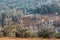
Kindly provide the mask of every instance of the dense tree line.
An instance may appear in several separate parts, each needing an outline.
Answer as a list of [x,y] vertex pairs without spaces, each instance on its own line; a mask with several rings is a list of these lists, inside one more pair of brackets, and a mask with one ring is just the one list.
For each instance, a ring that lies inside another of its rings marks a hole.
[[37,14],[35,13],[44,15],[49,14],[47,15],[51,14],[55,14],[56,12],[60,13],[59,11],[60,11],[59,7],[57,5],[53,4],[49,5],[43,5],[40,7],[36,7],[36,9],[35,9],[30,8],[30,9],[26,11],[33,14]]

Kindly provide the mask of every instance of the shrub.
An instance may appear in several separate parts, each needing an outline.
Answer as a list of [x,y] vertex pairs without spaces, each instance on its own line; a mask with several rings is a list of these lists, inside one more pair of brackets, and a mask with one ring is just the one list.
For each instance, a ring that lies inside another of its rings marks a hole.
[[3,37],[3,31],[2,33],[3,29],[1,25],[0,28],[0,37]]
[[43,25],[44,24],[40,25],[40,29],[38,33],[37,33],[39,37],[48,38],[55,37],[55,31],[54,26],[50,25],[48,25],[46,26],[45,24]]
[[11,37],[15,37],[15,35],[16,31],[15,33],[16,29],[15,26],[13,26],[9,25],[5,27],[3,31],[3,35],[6,36]]
[[29,37],[33,37],[32,33],[30,32],[28,28],[22,27],[17,27],[20,29],[17,29],[16,36],[17,37],[25,38]]
[[0,37],[3,37],[3,32],[0,31]]

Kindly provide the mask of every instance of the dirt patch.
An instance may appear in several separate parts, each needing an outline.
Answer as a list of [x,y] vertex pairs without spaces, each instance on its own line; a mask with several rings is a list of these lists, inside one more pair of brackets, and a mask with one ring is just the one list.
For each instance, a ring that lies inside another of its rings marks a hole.
[[45,39],[41,38],[17,38],[5,37],[1,37],[0,40],[60,40],[60,39],[57,39],[53,38],[49,39],[43,38]]

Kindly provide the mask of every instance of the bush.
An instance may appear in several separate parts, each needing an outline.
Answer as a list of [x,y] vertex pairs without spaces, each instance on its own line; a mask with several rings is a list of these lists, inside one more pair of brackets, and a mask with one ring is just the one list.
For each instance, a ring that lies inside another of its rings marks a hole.
[[33,37],[32,33],[30,32],[28,28],[22,27],[17,27],[20,29],[17,29],[16,36],[17,37],[25,38],[32,37]]
[[40,37],[47,38],[55,37],[55,33],[54,26],[50,25],[46,25],[48,26],[42,24],[40,27],[40,29],[38,33],[39,38]]
[[44,38],[47,37],[45,38],[49,37],[49,33],[46,31],[39,31],[38,34],[39,37],[42,37]]
[[0,37],[3,37],[3,32],[0,31]]
[[3,31],[2,33],[3,29],[1,25],[0,28],[0,37],[3,37]]
[[16,30],[15,26],[14,26],[9,25],[5,27],[3,31],[3,35],[6,36],[11,37],[15,37]]

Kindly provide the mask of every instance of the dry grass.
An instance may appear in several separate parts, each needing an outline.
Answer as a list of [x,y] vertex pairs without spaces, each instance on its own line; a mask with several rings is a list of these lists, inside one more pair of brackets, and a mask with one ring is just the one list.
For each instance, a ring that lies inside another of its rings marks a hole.
[[13,38],[9,37],[11,38],[5,37],[1,37],[0,40],[60,40],[60,39],[50,38],[52,39],[47,39],[43,38],[45,39],[41,38]]

